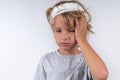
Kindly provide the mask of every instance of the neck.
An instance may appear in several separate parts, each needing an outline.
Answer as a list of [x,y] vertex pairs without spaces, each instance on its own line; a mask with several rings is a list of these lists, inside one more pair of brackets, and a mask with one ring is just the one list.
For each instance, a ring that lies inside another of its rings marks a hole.
[[76,49],[70,50],[64,50],[60,49],[58,50],[60,54],[65,55],[76,55],[80,53],[80,49],[79,51],[76,47]]

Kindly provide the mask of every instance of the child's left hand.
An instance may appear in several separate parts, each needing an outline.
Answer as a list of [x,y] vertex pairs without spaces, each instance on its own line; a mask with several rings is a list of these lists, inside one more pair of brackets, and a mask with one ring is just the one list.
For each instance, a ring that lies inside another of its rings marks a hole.
[[86,40],[87,30],[87,25],[88,25],[86,17],[84,15],[80,15],[82,16],[80,20],[76,18],[75,22],[76,21],[75,35],[77,42],[82,42],[80,41]]

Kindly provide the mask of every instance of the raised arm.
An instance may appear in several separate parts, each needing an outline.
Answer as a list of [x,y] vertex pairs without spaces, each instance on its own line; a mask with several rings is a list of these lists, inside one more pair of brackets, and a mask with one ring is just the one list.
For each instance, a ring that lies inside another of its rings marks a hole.
[[95,51],[91,46],[86,39],[87,31],[87,26],[88,24],[86,19],[84,15],[81,19],[81,20],[80,22],[77,18],[76,21],[76,26],[75,33],[76,39],[78,43],[78,44],[80,47],[83,53],[89,68],[90,68],[91,73],[94,79],[95,80],[107,80],[108,75],[108,71],[105,64],[101,58],[99,57]]

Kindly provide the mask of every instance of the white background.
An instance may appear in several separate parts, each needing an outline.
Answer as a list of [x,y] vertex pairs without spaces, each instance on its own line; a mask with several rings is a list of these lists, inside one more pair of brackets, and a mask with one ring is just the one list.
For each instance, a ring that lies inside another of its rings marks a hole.
[[[59,0],[0,0],[0,80],[32,80],[39,60],[42,56],[48,52],[58,49],[54,41],[52,32],[46,18],[45,13],[46,9]],[[119,37],[120,31],[120,1],[118,0],[81,0],[81,1],[86,7],[91,14],[92,16],[92,20],[93,30],[95,33],[95,35],[90,34],[89,41],[90,43],[94,48],[100,57],[103,59],[107,66],[109,71],[109,75],[108,80],[119,80],[120,78],[120,49],[120,35]]]

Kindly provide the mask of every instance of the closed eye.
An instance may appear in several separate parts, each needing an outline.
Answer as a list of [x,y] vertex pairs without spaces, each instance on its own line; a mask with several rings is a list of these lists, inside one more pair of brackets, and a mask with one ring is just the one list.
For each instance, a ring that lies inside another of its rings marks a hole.
[[54,30],[55,32],[59,32],[63,31],[59,29],[58,30]]
[[75,29],[70,29],[67,31],[71,32],[75,32]]

